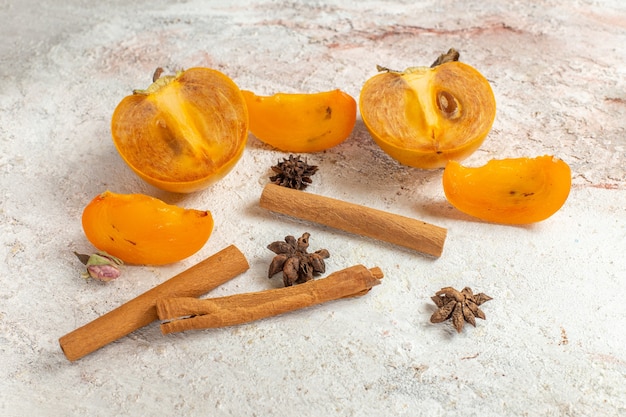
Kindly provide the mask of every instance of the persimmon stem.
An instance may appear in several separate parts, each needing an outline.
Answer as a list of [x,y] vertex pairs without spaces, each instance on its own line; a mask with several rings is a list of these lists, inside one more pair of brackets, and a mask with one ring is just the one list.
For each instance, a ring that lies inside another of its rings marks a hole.
[[182,74],[182,71],[177,72],[175,75],[161,75],[164,73],[164,69],[162,67],[158,67],[155,71],[152,78],[153,80],[152,84],[146,89],[137,89],[133,90],[133,94],[143,94],[145,95],[153,93],[159,90],[167,85]]
[[455,49],[454,48],[450,48],[446,53],[439,55],[439,57],[435,60],[431,66],[431,68],[441,65],[448,62],[458,61],[460,57],[460,53]]
[[[431,64],[430,69],[448,62],[458,61],[460,57],[460,53],[454,48],[450,48],[446,53],[440,54],[436,60]],[[394,70],[380,65],[376,65],[377,71],[380,72],[386,72],[402,74],[405,73],[413,72],[417,70],[422,70],[426,67],[412,67],[408,68],[403,71]]]
[[165,70],[161,67],[157,67],[153,75],[152,81],[155,82],[160,78],[164,71]]

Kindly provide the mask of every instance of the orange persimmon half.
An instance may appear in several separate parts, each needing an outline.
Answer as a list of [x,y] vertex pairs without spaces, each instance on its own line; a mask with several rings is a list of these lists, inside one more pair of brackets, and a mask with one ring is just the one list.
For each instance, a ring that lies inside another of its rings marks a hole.
[[96,197],[85,207],[82,217],[82,226],[88,240],[97,248],[119,258],[127,263],[134,264],[159,265],[171,263],[187,258],[202,248],[212,233],[214,222],[210,212],[192,209],[187,209],[168,204],[156,198],[141,194],[120,194],[106,191]]
[[446,197],[450,203],[462,212],[489,222],[508,224],[525,224],[537,222],[547,219],[559,210],[568,198],[571,186],[571,169],[565,162],[552,156],[543,156],[534,158],[520,158],[492,160],[482,167],[465,167],[455,161],[449,162],[444,170],[443,177],[443,187]]
[[249,91],[243,90],[243,94],[247,104],[250,121],[250,130],[259,140],[280,150],[288,152],[308,153],[322,151],[338,145],[349,137],[354,127],[356,120],[356,100],[346,93],[337,89],[331,91],[307,94],[298,94],[278,93],[271,96],[259,96]]
[[443,168],[449,160],[463,160],[480,146],[491,129],[496,113],[496,102],[489,82],[475,68],[455,60],[433,67],[413,67],[401,72],[380,68],[381,72],[366,81],[360,94],[360,112],[364,123],[376,143],[390,156],[405,165],[425,169]]
[[111,125],[113,140],[120,155],[136,174],[149,183],[161,189],[174,192],[187,193],[203,189],[220,179],[230,171],[242,155],[246,144],[248,131],[248,115],[246,105],[240,90],[234,82],[221,72],[207,68],[192,68],[171,76],[162,76],[145,90],[136,90],[133,95],[125,97],[118,105],[113,113]]

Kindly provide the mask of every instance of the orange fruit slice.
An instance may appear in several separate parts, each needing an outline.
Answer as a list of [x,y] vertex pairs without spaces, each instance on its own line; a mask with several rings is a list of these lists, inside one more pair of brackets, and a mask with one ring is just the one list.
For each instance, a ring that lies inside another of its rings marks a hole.
[[247,104],[250,121],[250,131],[261,141],[282,151],[301,153],[306,153],[322,151],[338,145],[350,136],[356,121],[356,101],[349,95],[339,90],[309,94],[294,94],[280,93],[270,96],[258,96],[251,92],[243,90],[243,94]]
[[120,155],[135,173],[148,183],[167,191],[187,193],[203,189],[220,179],[230,171],[243,154],[248,135],[248,115],[245,102],[238,86],[223,73],[207,68],[191,68],[175,75],[158,78],[148,89],[135,91],[133,95],[125,97],[118,105],[113,113],[111,125],[113,140]]
[[455,161],[448,162],[443,174],[443,186],[446,197],[451,204],[464,213],[491,222],[507,224],[527,224],[544,220],[556,213],[567,200],[571,187],[571,169],[565,162],[551,156],[542,156],[535,158],[522,158],[491,160],[486,165],[474,168],[466,167]]
[[123,260],[125,263],[157,265],[172,263],[191,256],[203,247],[212,233],[214,223],[210,212],[183,208],[173,205],[169,205],[158,199],[142,194],[118,194],[106,191],[96,197],[85,207],[82,217],[82,226],[88,240],[98,249]]

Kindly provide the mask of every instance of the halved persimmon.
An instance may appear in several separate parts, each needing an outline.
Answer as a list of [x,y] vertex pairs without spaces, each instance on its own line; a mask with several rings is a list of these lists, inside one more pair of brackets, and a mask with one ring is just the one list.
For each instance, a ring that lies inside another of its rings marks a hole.
[[187,209],[168,204],[158,199],[142,194],[119,194],[106,191],[96,197],[85,207],[82,217],[82,226],[88,240],[98,249],[123,260],[125,263],[157,265],[172,263],[191,256],[203,247],[212,233],[214,223],[210,212],[192,209]]
[[474,168],[466,167],[455,161],[449,162],[444,170],[443,177],[443,186],[446,197],[451,204],[464,213],[491,222],[507,224],[527,224],[544,220],[556,213],[563,205],[567,199],[571,188],[571,169],[565,162],[552,156],[542,156],[535,158],[520,158],[492,160],[483,166]]
[[244,90],[243,94],[247,104],[250,121],[250,130],[259,140],[280,150],[288,152],[307,153],[321,151],[338,145],[349,137],[354,127],[356,120],[356,100],[346,93],[337,89],[331,91],[308,94],[298,94],[278,93],[271,96],[258,96],[252,92]]
[[379,68],[382,72],[366,81],[361,91],[359,106],[363,121],[376,143],[388,154],[402,164],[418,168],[429,169],[444,167],[449,160],[462,160],[475,151],[483,142],[491,128],[496,115],[496,102],[489,82],[473,67],[457,61],[450,61],[434,67],[416,67],[400,72]]
[[124,160],[136,174],[150,184],[167,191],[186,193],[200,190],[220,179],[230,171],[242,155],[246,144],[248,131],[248,115],[246,105],[240,90],[234,82],[221,72],[207,68],[191,68],[175,75],[159,77],[147,90],[136,90],[133,95],[125,97],[119,104],[113,113],[111,125],[113,140],[117,149]]

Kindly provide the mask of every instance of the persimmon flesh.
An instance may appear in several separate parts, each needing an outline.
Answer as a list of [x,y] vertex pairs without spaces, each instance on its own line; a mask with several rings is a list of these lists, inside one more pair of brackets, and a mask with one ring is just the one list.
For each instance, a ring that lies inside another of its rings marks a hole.
[[171,76],[165,76],[158,79],[146,90],[139,90],[120,101],[113,114],[111,125],[113,140],[120,155],[133,171],[148,183],[167,191],[187,193],[203,189],[220,179],[230,171],[242,155],[246,144],[248,131],[248,117],[246,105],[240,90],[234,82],[221,72],[207,68],[192,68]]
[[203,247],[212,233],[214,222],[210,212],[192,209],[187,209],[174,205],[170,205],[158,199],[142,194],[119,194],[106,191],[96,197],[85,207],[82,217],[82,226],[88,240],[97,248],[121,259],[126,263],[135,264],[160,265],[176,262],[192,255]]
[[443,187],[446,197],[450,203],[462,212],[489,222],[508,224],[527,224],[545,220],[559,210],[568,198],[571,186],[571,169],[565,162],[552,156],[542,156],[535,158],[519,158],[492,160],[482,167],[465,167],[455,161],[449,162],[444,170],[443,177]]
[[259,140],[280,150],[288,152],[308,153],[321,151],[338,145],[349,137],[354,127],[356,120],[356,101],[349,94],[337,89],[331,91],[307,94],[298,94],[278,93],[271,96],[259,96],[249,91],[244,90],[243,94],[247,104],[250,121],[250,130]]
[[473,67],[455,60],[434,67],[414,67],[401,72],[386,70],[367,80],[362,89],[359,102],[360,111],[363,121],[376,143],[388,154],[402,164],[418,168],[429,169],[444,167],[449,160],[463,160],[480,146],[491,129],[496,113],[496,102],[489,82]]

